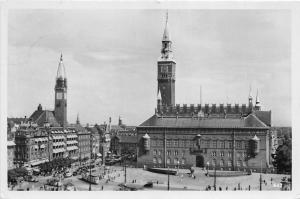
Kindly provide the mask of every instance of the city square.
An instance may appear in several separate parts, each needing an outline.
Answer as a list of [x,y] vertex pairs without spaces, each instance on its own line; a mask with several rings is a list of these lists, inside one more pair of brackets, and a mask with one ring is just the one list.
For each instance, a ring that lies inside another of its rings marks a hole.
[[[134,185],[137,189],[146,191],[153,190],[160,190],[158,191],[168,190],[168,179],[167,175],[154,173],[138,168],[132,168],[126,168],[126,180],[129,185]],[[170,178],[170,190],[185,191],[205,191],[208,185],[213,186],[214,177],[206,177],[206,170],[196,169],[194,174],[197,178],[190,177],[189,170],[183,169],[179,169],[177,176],[171,175]],[[217,177],[217,191],[249,191],[249,184],[250,186],[250,190],[259,190],[259,173],[254,173],[250,176],[228,177]],[[111,166],[103,179],[96,185],[92,184],[92,191],[119,191],[121,187],[120,184],[125,183],[125,176],[124,167],[118,166]],[[283,177],[289,177],[289,175],[262,174],[263,181],[267,181],[262,186],[262,190],[266,191],[279,190],[281,189],[281,182]],[[51,178],[50,176],[45,178],[39,177],[39,182],[24,182],[13,189],[13,190],[20,189],[27,190],[28,187],[30,190],[41,191],[40,187],[43,187],[47,179]],[[70,182],[75,186],[77,191],[89,191],[89,183],[81,180],[79,176],[71,176],[73,177],[64,178],[62,181],[63,184]],[[145,188],[142,186],[149,182],[153,182],[153,188]],[[98,168],[94,173],[103,173],[103,169]],[[134,179],[136,182],[132,183]],[[213,170],[209,171],[213,173]]]
[[[47,10],[23,11],[14,10],[9,13],[10,19],[9,37],[10,53],[8,77],[7,156],[7,187],[9,191],[286,191],[292,191],[292,144],[290,76],[289,29],[286,22],[290,22],[289,12],[284,10],[270,11],[258,10],[236,11],[198,10],[172,10],[122,10],[116,14],[112,9],[103,12],[91,11]],[[46,28],[33,33],[31,29],[41,25],[42,22]],[[57,25],[57,31],[51,31]],[[279,61],[274,63],[273,57]],[[271,37],[269,32],[275,32]]]

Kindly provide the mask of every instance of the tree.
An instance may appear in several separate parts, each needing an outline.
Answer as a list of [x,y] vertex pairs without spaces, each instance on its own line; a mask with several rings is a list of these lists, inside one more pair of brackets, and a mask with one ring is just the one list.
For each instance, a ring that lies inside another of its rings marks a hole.
[[292,158],[291,154],[292,150],[292,144],[291,140],[288,136],[284,136],[283,143],[283,144],[278,147],[275,154],[273,163],[276,168],[278,173],[289,173],[291,172],[292,162]]

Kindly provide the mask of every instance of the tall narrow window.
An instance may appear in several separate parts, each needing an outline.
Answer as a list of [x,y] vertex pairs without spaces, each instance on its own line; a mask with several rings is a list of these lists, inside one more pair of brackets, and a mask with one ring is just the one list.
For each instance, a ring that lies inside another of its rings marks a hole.
[[167,164],[170,164],[171,160],[170,158],[167,158]]
[[221,151],[220,154],[221,157],[224,157],[224,151]]
[[181,161],[181,164],[184,165],[185,163],[185,161],[184,157]]
[[157,151],[155,150],[153,150],[153,155],[156,155],[157,153]]
[[220,161],[220,166],[223,167],[224,165],[224,160],[222,158]]
[[212,146],[213,148],[217,148],[217,141],[215,140],[212,141]]
[[225,148],[225,142],[223,141],[219,141],[220,148]]
[[158,158],[158,163],[161,164],[162,163],[162,159],[160,158]]
[[157,159],[155,158],[153,158],[153,163],[156,164],[157,163]]

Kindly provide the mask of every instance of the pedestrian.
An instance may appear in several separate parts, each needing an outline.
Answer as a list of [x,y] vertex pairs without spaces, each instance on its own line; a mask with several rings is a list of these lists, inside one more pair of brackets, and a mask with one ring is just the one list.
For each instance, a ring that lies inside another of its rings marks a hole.
[[101,188],[103,191],[104,187],[103,184]]
[[251,186],[249,185],[248,189],[249,187],[249,192],[251,190]]
[[272,184],[273,178],[271,177],[270,181],[271,179],[271,186]]
[[223,188],[219,187],[219,191],[222,191],[222,189]]
[[228,190],[228,186],[226,186],[226,190]]

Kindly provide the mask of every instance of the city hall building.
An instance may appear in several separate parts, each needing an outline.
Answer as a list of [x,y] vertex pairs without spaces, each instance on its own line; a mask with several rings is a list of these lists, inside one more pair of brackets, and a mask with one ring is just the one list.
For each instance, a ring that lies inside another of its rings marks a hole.
[[265,170],[271,167],[270,155],[271,139],[270,133],[271,121],[271,111],[262,111],[259,99],[257,94],[255,103],[250,91],[247,104],[218,104],[220,105],[213,104],[183,105],[175,104],[175,75],[176,63],[172,55],[172,41],[170,40],[166,19],[166,24],[163,36],[162,43],[161,56],[158,61],[158,89],[157,106],[155,109],[155,114],[137,127],[137,165],[140,167],[146,166],[150,167],[177,168],[188,168],[192,166],[201,167],[214,168],[224,170],[246,170],[251,169],[255,171],[261,169]]

